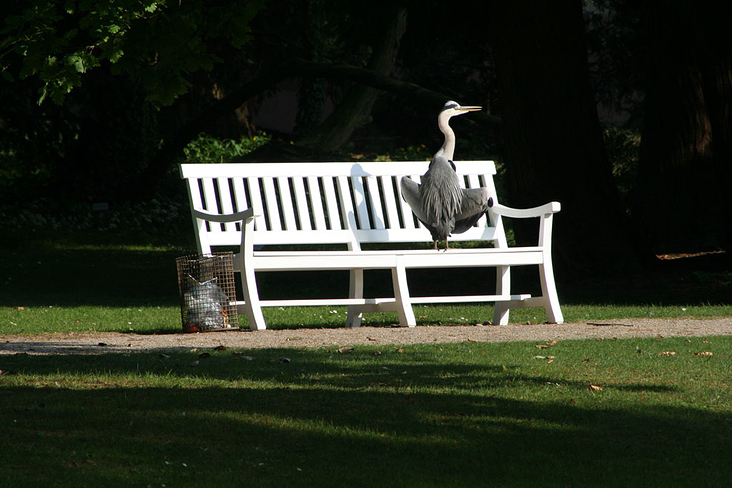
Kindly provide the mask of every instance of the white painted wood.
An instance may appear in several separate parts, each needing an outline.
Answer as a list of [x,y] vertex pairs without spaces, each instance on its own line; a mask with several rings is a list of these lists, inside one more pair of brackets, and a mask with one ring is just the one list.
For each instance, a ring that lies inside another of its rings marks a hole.
[[310,193],[310,200],[313,210],[313,217],[315,224],[315,229],[320,230],[327,230],[325,210],[324,209],[324,202],[321,196],[321,186],[318,178],[313,176],[307,177],[308,186]]
[[305,189],[305,178],[297,177],[292,179],[292,184],[295,196],[295,201],[294,201],[301,230],[312,230],[309,207]]
[[279,199],[281,203],[280,213],[284,216],[285,228],[289,231],[299,230],[297,228],[295,214],[295,210],[293,204],[289,182],[289,179],[286,175],[276,178],[279,194]]
[[339,206],[337,202],[335,189],[336,185],[335,178],[326,175],[323,179],[323,189],[325,196],[325,206],[328,213],[328,219],[331,230],[339,230],[344,229],[341,223]]
[[277,199],[273,177],[263,177],[261,180],[264,192],[263,207],[265,207],[268,218],[268,229],[275,231],[283,230],[282,225],[279,204]]
[[[266,327],[261,307],[281,306],[348,305],[347,326],[359,326],[363,312],[397,311],[401,326],[415,326],[412,304],[432,303],[495,302],[494,323],[508,323],[509,309],[530,306],[545,307],[549,321],[561,323],[563,319],[554,282],[551,255],[552,218],[562,207],[556,201],[531,209],[513,209],[499,204],[494,185],[495,165],[490,161],[469,161],[455,162],[462,186],[468,188],[486,187],[495,204],[475,226],[464,233],[451,236],[450,242],[480,241],[477,247],[439,251],[432,250],[430,233],[414,217],[401,195],[400,180],[406,175],[418,182],[429,165],[428,161],[409,162],[181,164],[181,175],[186,180],[199,253],[209,253],[219,246],[240,246],[240,251],[235,257],[235,269],[241,272],[244,301],[236,304],[248,316],[251,329],[260,330]],[[350,271],[349,298],[330,299],[260,300],[255,274],[264,271],[295,271],[341,269]],[[464,267],[493,267],[497,269],[495,294],[415,297],[409,294],[407,269],[458,268]],[[536,246],[509,249],[503,226],[504,218],[539,218],[539,240]],[[542,295],[538,297],[511,292],[511,266],[538,265]],[[394,297],[374,299],[364,297],[364,269],[389,269],[392,273]],[[307,245],[326,245],[328,250],[296,249]],[[379,244],[379,250],[360,250],[364,243]],[[405,243],[420,244],[419,248],[403,249]],[[269,246],[288,246],[285,251]]]
[[391,175],[383,175],[381,179],[383,190],[383,201],[385,209],[385,215],[388,221],[389,228],[394,228],[401,227],[400,223],[400,211],[398,207],[398,200],[396,199],[402,197],[395,195],[394,188],[394,177]]

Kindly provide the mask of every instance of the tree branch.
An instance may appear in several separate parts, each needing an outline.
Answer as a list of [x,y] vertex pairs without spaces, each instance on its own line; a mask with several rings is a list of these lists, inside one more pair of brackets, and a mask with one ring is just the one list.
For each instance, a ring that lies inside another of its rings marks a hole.
[[[288,78],[303,77],[337,79],[350,81],[393,93],[420,104],[426,104],[441,107],[450,97],[438,92],[427,89],[415,84],[401,81],[365,68],[343,64],[330,64],[311,62],[298,59],[294,60],[276,67],[269,72],[241,86],[204,111],[165,142],[156,155],[151,165],[151,171],[165,171],[166,163],[174,158],[190,140],[194,138],[207,127],[226,114],[235,110],[247,100],[269,89]],[[501,118],[483,113],[477,113],[471,118],[490,127],[497,128],[501,123]]]

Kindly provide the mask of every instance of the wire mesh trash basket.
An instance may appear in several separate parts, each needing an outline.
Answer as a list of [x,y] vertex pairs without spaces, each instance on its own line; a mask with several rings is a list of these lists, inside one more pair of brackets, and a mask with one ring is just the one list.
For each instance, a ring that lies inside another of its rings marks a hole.
[[236,297],[236,289],[233,266],[233,252],[222,252],[209,255],[193,255],[183,256],[176,259],[181,306],[181,316],[184,332],[199,332],[238,329],[238,317],[235,303]]

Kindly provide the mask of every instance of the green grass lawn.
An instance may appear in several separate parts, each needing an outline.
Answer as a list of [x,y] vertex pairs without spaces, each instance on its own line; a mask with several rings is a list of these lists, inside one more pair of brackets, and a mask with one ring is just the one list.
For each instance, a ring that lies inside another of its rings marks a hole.
[[535,343],[468,343],[356,348],[351,354],[339,354],[335,349],[287,349],[200,351],[79,356],[0,356],[0,420],[3,451],[0,468],[4,486],[399,486],[431,487],[500,486],[588,486],[727,486],[731,472],[729,447],[732,442],[732,337],[563,341],[540,350]]

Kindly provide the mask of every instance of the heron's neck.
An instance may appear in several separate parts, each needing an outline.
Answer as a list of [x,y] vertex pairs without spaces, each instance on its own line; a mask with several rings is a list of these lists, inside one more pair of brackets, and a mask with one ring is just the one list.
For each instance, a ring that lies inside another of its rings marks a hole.
[[438,126],[443,133],[445,137],[443,145],[434,156],[443,156],[449,160],[453,160],[453,158],[455,147],[455,135],[449,124],[449,117],[438,117]]

